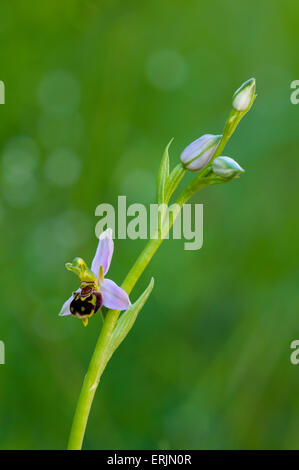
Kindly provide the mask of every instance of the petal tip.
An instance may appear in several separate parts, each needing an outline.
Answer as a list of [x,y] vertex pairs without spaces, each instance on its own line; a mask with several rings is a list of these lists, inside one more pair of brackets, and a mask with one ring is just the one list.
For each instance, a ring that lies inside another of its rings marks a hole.
[[113,236],[113,230],[111,228],[107,228],[100,236],[100,240],[104,240],[104,239],[108,238],[112,240]]
[[67,316],[71,314],[69,311],[62,311],[57,315],[61,317]]

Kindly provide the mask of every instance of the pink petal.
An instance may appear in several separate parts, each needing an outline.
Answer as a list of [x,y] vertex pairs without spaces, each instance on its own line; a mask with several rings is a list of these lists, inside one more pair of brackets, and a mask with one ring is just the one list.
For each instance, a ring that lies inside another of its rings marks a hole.
[[[70,310],[70,306],[71,302],[73,299],[73,293],[72,295],[63,305],[59,314],[59,316],[64,316],[69,315],[71,314]],[[79,292],[80,290],[80,288],[75,291],[75,292]]]
[[69,315],[71,314],[70,309],[70,305],[73,298],[73,294],[63,305],[59,314],[59,316],[64,316]]
[[112,231],[109,227],[107,230],[100,235],[100,237],[96,253],[92,263],[91,269],[94,274],[98,277],[101,264],[103,267],[103,274],[105,275],[109,269],[113,253],[114,247],[114,243],[112,239]]
[[120,287],[113,281],[109,279],[105,279],[101,285],[100,289],[103,296],[103,305],[109,308],[119,310],[127,310],[131,305],[128,294]]

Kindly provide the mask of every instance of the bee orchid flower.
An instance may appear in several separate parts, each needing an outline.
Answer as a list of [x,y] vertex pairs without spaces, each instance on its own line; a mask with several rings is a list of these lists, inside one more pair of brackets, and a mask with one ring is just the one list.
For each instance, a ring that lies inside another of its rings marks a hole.
[[127,310],[131,304],[127,293],[112,280],[104,278],[109,269],[114,249],[114,245],[112,237],[112,230],[109,228],[100,235],[98,246],[90,270],[82,258],[75,258],[72,263],[66,263],[66,268],[79,276],[81,282],[80,286],[64,304],[59,314],[61,316],[72,315],[82,320],[85,327],[88,323],[88,319],[96,313],[104,306],[110,309],[121,310]]

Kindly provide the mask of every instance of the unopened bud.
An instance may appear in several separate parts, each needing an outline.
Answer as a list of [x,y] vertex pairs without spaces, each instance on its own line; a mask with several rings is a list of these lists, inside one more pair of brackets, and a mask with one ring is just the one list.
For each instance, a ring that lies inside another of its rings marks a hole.
[[251,78],[242,84],[242,86],[234,93],[233,98],[233,102],[232,104],[234,109],[238,111],[244,111],[248,110],[250,106],[255,95],[256,83],[255,79]]
[[224,178],[232,178],[237,176],[245,171],[236,161],[229,157],[225,156],[216,157],[212,164],[212,168],[214,173],[218,176],[220,176]]
[[192,171],[198,171],[205,167],[209,162],[215,153],[216,150],[223,135],[215,135],[207,134],[202,136],[187,146],[182,153],[180,157],[182,163],[185,168]]

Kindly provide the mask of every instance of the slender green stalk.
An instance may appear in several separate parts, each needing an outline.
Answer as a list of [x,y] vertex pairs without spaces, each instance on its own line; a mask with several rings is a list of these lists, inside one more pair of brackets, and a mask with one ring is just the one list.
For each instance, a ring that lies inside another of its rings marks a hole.
[[[68,450],[80,450],[82,446],[85,431],[90,411],[95,393],[102,375],[109,359],[106,353],[109,340],[116,325],[120,312],[116,310],[109,310],[106,316],[91,360],[83,383],[72,424],[68,445]],[[202,179],[196,177],[197,185],[189,185],[181,195],[177,201],[175,210],[170,221],[167,221],[165,215],[162,230],[158,229],[154,236],[149,241],[124,280],[121,287],[129,294],[132,290],[153,256],[166,236],[186,201],[200,188],[206,186],[207,182]]]
[[99,337],[82,386],[74,417],[69,439],[68,448],[70,450],[77,450],[81,449],[84,435],[89,414],[93,399],[102,374],[105,368],[106,364],[105,350],[116,323],[117,317],[113,311],[109,311],[106,317],[102,328]]
[[[106,350],[109,340],[117,322],[120,312],[116,310],[109,310],[107,314],[102,328],[91,360],[82,387],[76,409],[69,439],[68,450],[77,450],[81,449],[87,422],[90,410],[96,390],[103,372],[108,361],[106,354]],[[147,244],[130,271],[121,287],[129,294],[161,243],[164,240],[160,238],[158,239],[151,239]]]
[[151,259],[159,247],[163,240],[163,238],[159,238],[155,239],[150,239],[149,241],[131,269],[125,279],[121,287],[122,287],[129,295],[139,278],[149,263]]
[[[183,206],[192,195],[204,186],[224,182],[224,180],[210,176],[210,165],[197,175],[181,194],[177,201],[170,220],[169,219],[166,208],[171,196],[184,176],[185,170],[181,163],[176,166],[169,176],[168,154],[166,153],[164,157],[165,168],[162,161],[162,170],[159,175],[161,182],[161,189],[158,193],[158,202],[164,202],[166,207],[163,208],[155,235],[151,238],[129,272],[122,285],[122,287],[129,295],[132,290],[153,256],[166,236]],[[112,334],[115,328],[120,312],[116,310],[109,310],[106,316],[93,354],[82,387],[76,409],[69,438],[68,449],[77,450],[81,449],[85,431],[90,411],[95,393],[104,370],[111,356],[108,346]],[[250,106],[246,111],[242,112],[232,111],[227,121],[222,138],[213,159],[220,155],[226,144],[233,133],[242,117],[246,114],[252,105],[255,97],[254,95]],[[168,153],[169,144],[165,151]]]
[[[112,333],[116,325],[120,312],[116,310],[109,310],[107,314],[102,328],[82,386],[73,421],[69,439],[68,450],[77,450],[81,449],[89,414],[95,393],[104,370],[109,359],[106,354],[107,346]],[[163,237],[158,237],[159,231],[155,233],[152,239],[150,239],[126,277],[121,287],[129,294],[132,290],[153,256],[157,250],[173,224],[189,194],[188,195],[184,195],[178,202],[178,209],[169,224],[165,224],[166,229],[162,230]]]
[[[104,370],[109,359],[106,354],[107,346],[112,333],[116,325],[120,312],[116,310],[109,310],[107,314],[102,328],[82,386],[73,421],[69,439],[68,450],[77,450],[81,449],[89,414],[95,393]],[[130,293],[170,229],[183,206],[183,205],[196,190],[191,190],[183,192],[177,203],[177,210],[168,224],[164,218],[164,226],[162,229],[163,237],[157,236],[161,231],[157,231],[149,241],[124,280],[122,287],[129,295]],[[206,185],[203,181],[202,187]]]

